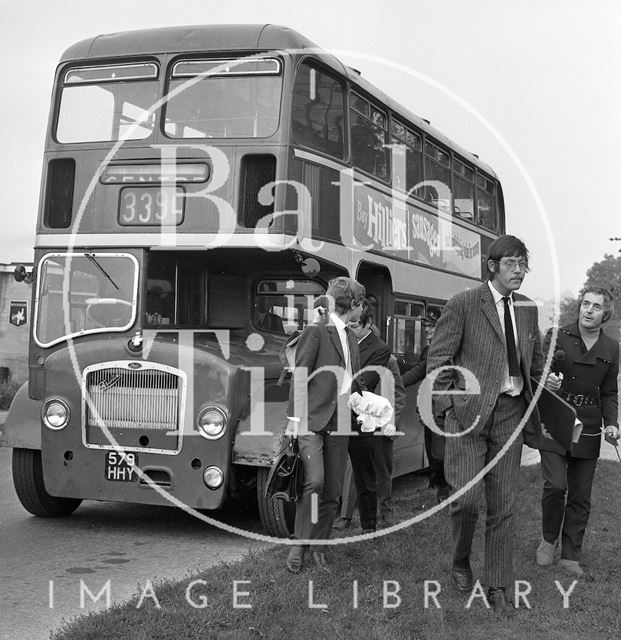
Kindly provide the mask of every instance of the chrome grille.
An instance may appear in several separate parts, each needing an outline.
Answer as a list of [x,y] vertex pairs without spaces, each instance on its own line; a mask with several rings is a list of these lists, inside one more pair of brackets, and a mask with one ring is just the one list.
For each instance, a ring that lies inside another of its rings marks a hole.
[[119,367],[110,367],[90,371],[86,376],[86,389],[91,401],[86,401],[86,427],[98,427],[174,431],[179,427],[180,404],[182,393],[182,381],[178,376],[172,373],[151,368],[135,370]]

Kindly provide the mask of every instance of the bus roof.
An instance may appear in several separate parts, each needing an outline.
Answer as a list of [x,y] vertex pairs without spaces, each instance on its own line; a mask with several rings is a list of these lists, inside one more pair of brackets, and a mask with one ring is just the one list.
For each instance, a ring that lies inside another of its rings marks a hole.
[[359,72],[349,67],[298,32],[287,27],[271,24],[218,24],[212,25],[178,26],[103,34],[83,40],[69,47],[61,56],[60,64],[71,61],[117,57],[192,52],[196,53],[208,51],[299,50],[309,49],[315,55],[364,91],[435,139],[492,176],[497,177],[489,165],[479,160],[475,154],[464,149],[407,108],[395,101],[362,77]]
[[248,50],[318,48],[315,44],[294,30],[282,26],[269,24],[251,25],[239,25],[219,24],[213,25],[181,26],[150,29],[103,34],[78,42],[67,49],[61,57],[61,62],[78,59],[147,54],[158,54],[174,52],[190,52]]

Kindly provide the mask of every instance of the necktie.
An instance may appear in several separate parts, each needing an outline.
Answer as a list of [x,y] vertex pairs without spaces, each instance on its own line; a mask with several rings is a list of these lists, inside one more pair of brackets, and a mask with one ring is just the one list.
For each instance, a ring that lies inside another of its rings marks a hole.
[[504,314],[505,334],[508,357],[509,371],[509,376],[520,376],[520,371],[516,347],[515,342],[513,324],[510,312],[509,301],[509,297],[503,297],[504,307]]
[[346,370],[351,376],[352,372],[351,361],[351,357],[349,345],[349,338],[350,330],[347,325],[345,328],[345,354],[344,352],[346,366]]

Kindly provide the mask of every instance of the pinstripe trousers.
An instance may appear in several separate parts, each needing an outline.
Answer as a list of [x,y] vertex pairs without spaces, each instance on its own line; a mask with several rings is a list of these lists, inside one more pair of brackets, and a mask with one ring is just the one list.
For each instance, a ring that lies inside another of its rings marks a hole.
[[[520,432],[515,441],[492,469],[483,477],[487,513],[485,527],[485,559],[484,582],[489,587],[507,587],[512,579],[512,568],[514,544],[513,511],[518,482],[523,436]],[[454,491],[466,486],[477,473],[496,456],[515,430],[527,407],[522,396],[514,397],[500,395],[489,419],[482,429],[476,429],[462,436],[446,438],[445,467],[446,478]],[[453,536],[453,564],[462,565],[469,561],[478,515],[478,505],[481,484],[480,481],[449,506]],[[453,410],[449,409],[446,415],[445,429],[449,433],[459,433],[469,425],[459,425]]]

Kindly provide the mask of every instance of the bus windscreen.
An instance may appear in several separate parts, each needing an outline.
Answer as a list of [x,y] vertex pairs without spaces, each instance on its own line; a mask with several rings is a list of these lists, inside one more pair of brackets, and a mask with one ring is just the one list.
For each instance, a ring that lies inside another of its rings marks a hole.
[[45,257],[40,265],[37,286],[37,319],[34,338],[42,346],[49,346],[72,336],[105,331],[125,331],[135,319],[137,280],[137,261],[133,256],[125,254],[85,254],[51,254]]

